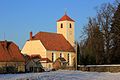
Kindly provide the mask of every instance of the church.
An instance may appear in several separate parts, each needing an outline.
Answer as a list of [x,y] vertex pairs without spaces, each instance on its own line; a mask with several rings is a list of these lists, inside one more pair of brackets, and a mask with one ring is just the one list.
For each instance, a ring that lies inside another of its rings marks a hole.
[[37,34],[33,35],[31,31],[30,34],[30,39],[26,41],[25,46],[24,44],[22,51],[21,49],[21,53],[31,56],[35,56],[37,55],[41,57],[41,60],[40,61],[43,67],[46,68],[52,69],[53,67],[54,62],[59,58],[63,58],[64,60],[65,63],[66,61],[66,66],[69,67],[73,67],[75,65],[75,61],[76,55],[74,47],[75,47],[74,32],[74,27],[75,29],[74,23],[76,22],[72,19],[65,13],[65,15],[63,17],[58,20],[57,21],[57,33],[45,32],[38,32]]

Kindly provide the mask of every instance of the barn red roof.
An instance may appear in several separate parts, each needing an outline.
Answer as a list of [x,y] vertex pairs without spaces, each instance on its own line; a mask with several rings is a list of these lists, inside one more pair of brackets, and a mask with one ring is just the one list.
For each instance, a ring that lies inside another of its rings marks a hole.
[[41,56],[37,54],[34,54],[29,57],[32,59],[41,59]]
[[74,23],[74,20],[73,20],[66,14],[56,22],[63,21],[67,21],[65,20],[69,21],[73,21]]
[[0,41],[0,62],[21,62],[25,61],[22,54],[21,54],[19,49],[17,45],[15,43],[6,41]]
[[40,60],[43,64],[45,60],[45,63],[52,62],[50,59],[46,58],[41,58]]
[[42,63],[46,62],[45,63],[49,62],[53,62],[49,59],[47,58],[41,58],[41,56],[39,55],[30,55],[32,56],[28,55],[24,55],[26,61],[26,65],[30,60],[32,60],[36,61],[33,59],[38,59],[39,62],[39,59]]
[[34,37],[33,35],[33,40],[40,40],[45,48],[48,50],[51,50],[54,51],[52,50],[57,51],[63,51],[70,52],[74,52],[74,49],[71,45],[64,37],[62,34],[52,33],[44,32],[41,32],[37,33]]

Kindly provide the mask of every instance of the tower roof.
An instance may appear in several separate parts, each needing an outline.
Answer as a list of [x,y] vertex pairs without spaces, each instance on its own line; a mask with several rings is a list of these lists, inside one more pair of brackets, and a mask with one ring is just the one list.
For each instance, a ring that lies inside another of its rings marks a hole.
[[72,19],[65,13],[65,15],[56,22],[63,21],[71,21],[76,22]]

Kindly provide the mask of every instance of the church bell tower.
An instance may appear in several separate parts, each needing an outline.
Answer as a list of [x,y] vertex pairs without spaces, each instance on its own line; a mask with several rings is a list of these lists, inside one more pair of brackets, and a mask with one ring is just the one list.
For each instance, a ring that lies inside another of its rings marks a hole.
[[57,21],[57,33],[62,34],[63,34],[63,35],[70,44],[74,47],[74,25],[75,21],[73,20],[65,13],[65,15]]

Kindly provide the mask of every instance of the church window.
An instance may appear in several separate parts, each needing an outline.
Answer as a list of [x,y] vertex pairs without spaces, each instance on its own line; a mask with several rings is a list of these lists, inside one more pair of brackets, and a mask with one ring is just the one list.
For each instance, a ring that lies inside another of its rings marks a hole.
[[70,28],[72,28],[71,22],[70,24]]
[[67,60],[68,58],[68,66],[69,64],[69,52],[67,58],[68,56]]
[[63,24],[61,22],[61,28],[63,28]]
[[62,57],[62,53],[60,53],[60,59]]
[[52,63],[54,60],[54,53],[52,53]]

